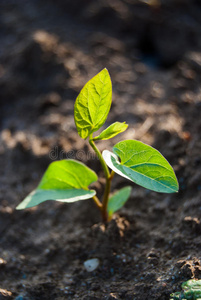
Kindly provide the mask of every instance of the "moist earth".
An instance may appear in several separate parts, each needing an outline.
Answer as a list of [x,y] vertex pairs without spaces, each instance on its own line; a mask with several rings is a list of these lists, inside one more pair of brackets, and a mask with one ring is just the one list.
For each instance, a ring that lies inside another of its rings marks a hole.
[[[0,3],[0,181],[0,299],[30,300],[77,299],[87,300],[112,299],[140,300],[151,299],[169,300],[170,293],[180,290],[181,283],[191,278],[201,279],[201,117],[201,8],[200,1],[156,1],[151,5],[138,1],[127,0],[95,1],[70,1],[66,0],[48,1],[15,1],[7,0]],[[86,141],[80,139],[76,131],[73,116],[73,109],[75,100],[83,84],[105,67],[109,70],[113,84],[113,103],[105,127],[116,121],[126,121],[130,126],[124,133],[108,141],[99,142],[98,148],[111,150],[113,145],[121,139],[138,139],[155,147],[166,157],[175,170],[180,186],[178,194],[158,194],[139,187],[115,175],[112,190],[132,184],[132,195],[126,205],[115,215],[109,224],[103,224],[98,210],[90,199],[72,204],[65,204],[49,201],[31,209],[16,212],[15,208],[29,192],[35,188],[48,165],[53,160],[73,158],[84,162],[99,174],[101,180],[93,186],[101,198],[104,186],[104,178],[101,166]],[[90,258],[99,258],[99,267],[92,272],[87,272],[83,263]]]

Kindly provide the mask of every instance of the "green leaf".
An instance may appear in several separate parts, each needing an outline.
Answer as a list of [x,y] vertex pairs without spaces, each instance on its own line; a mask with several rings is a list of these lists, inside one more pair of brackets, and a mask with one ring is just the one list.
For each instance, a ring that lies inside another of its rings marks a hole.
[[16,209],[22,209],[35,206],[45,201],[50,200],[54,200],[64,202],[73,202],[88,199],[94,196],[97,193],[93,190],[89,190],[88,187],[90,184],[98,179],[96,173],[90,169],[80,162],[73,160],[62,160],[51,163],[46,171],[39,184],[37,189],[31,193],[18,205]]
[[74,188],[87,190],[90,184],[98,179],[96,173],[90,169],[82,163],[75,160],[68,159],[70,160],[62,160],[51,163],[45,173],[40,183],[39,184],[38,189],[72,189]]
[[81,200],[85,200],[93,197],[96,193],[96,192],[92,190],[74,189],[66,189],[62,190],[56,189],[45,190],[43,189],[37,189],[33,191],[15,208],[19,210],[32,207],[37,205],[48,200],[56,200],[56,201],[69,203],[74,202]]
[[107,140],[111,138],[112,138],[120,133],[125,131],[129,125],[124,122],[123,123],[119,122],[116,122],[112,124],[111,125],[101,132],[99,136],[93,138],[93,140]]
[[130,186],[126,186],[128,187],[125,187],[113,194],[109,199],[107,210],[110,218],[113,214],[113,213],[120,209],[126,202],[130,196],[130,195],[132,188]]
[[96,131],[104,124],[108,114],[111,106],[112,96],[112,85],[109,73],[108,73],[107,69],[103,69],[103,70],[85,84],[85,85],[79,94],[76,100],[74,108],[74,118],[78,133],[81,138],[85,139],[92,133]]
[[171,193],[178,191],[178,184],[177,179],[174,172],[172,168],[165,158],[161,155],[159,151],[141,142],[134,140],[128,140],[117,143],[113,148],[113,153],[104,149],[103,153],[103,157],[108,166],[114,171],[118,174],[134,182],[139,185],[151,190],[158,192]]

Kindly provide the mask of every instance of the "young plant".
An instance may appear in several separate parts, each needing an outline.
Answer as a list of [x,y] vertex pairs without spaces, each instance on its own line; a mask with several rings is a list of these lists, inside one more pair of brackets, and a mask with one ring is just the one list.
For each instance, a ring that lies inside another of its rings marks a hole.
[[87,82],[77,97],[74,108],[74,117],[77,130],[80,137],[85,140],[88,138],[89,143],[99,159],[103,169],[106,181],[105,188],[102,200],[99,200],[95,191],[89,188],[90,184],[98,180],[96,173],[80,162],[71,159],[52,162],[46,171],[36,190],[30,193],[17,207],[17,209],[23,209],[35,206],[47,200],[54,200],[68,203],[92,198],[101,212],[103,221],[107,221],[111,219],[113,214],[123,206],[130,196],[131,190],[130,186],[121,189],[110,196],[110,192],[111,182],[115,173],[120,175],[133,182],[146,188],[157,192],[172,193],[178,191],[178,183],[174,172],[172,168],[165,158],[155,149],[137,140],[125,140],[118,143],[113,147],[113,153],[105,149],[102,154],[96,146],[96,141],[107,140],[126,130],[128,126],[125,122],[116,122],[112,124],[104,130],[97,136],[93,136],[94,132],[100,129],[105,122],[111,107],[112,97],[112,86],[110,76],[106,68],[99,73]]
[[169,300],[201,300],[201,280],[196,280],[192,279],[187,281],[183,283],[182,284],[182,291],[180,292],[173,293],[170,295],[171,299]]

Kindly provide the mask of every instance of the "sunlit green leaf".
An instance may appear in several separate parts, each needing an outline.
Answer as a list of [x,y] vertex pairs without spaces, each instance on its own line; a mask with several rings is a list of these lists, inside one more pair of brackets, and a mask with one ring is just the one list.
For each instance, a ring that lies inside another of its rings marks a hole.
[[113,148],[113,153],[104,149],[103,153],[103,157],[108,166],[114,171],[120,175],[134,182],[139,185],[151,190],[159,192],[169,193],[178,192],[178,184],[177,179],[174,172],[172,168],[165,158],[161,155],[159,151],[141,142],[134,140],[128,140],[117,143]]
[[126,202],[130,196],[130,195],[132,188],[129,186],[128,186],[121,189],[112,195],[109,199],[107,210],[110,218],[113,214],[115,212],[121,208]]
[[90,169],[82,163],[75,160],[68,159],[70,160],[62,160],[51,163],[45,173],[38,187],[40,189],[70,189],[74,188],[79,189],[87,189],[90,184],[98,179],[96,173]]
[[112,98],[112,85],[109,73],[108,73],[107,69],[103,69],[103,70],[85,84],[85,85],[79,94],[76,100],[74,108],[74,118],[78,133],[81,138],[85,139],[92,133],[96,131],[104,124],[110,109]]
[[107,140],[111,138],[112,138],[120,133],[125,131],[129,125],[124,122],[123,123],[119,122],[116,122],[112,124],[100,133],[100,135],[92,139],[95,140]]
[[54,200],[64,202],[73,202],[88,199],[94,196],[97,193],[93,190],[89,190],[88,187],[91,183],[97,180],[97,176],[95,172],[90,169],[83,164],[77,161],[73,160],[60,160],[62,161],[57,161],[50,164],[39,184],[37,189],[28,195],[17,207],[17,209],[22,209],[35,206],[47,200]]

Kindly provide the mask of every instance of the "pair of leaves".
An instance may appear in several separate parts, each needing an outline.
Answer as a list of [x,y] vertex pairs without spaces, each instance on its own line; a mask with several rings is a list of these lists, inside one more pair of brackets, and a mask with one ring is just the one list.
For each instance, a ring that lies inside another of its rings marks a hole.
[[[178,183],[176,177],[172,168],[164,157],[155,149],[141,142],[133,140],[128,140],[117,143],[113,148],[114,154],[107,150],[103,150],[103,157],[109,167],[118,174],[146,188],[157,192],[172,193],[178,191]],[[55,200],[68,203],[91,198],[97,193],[93,190],[89,190],[88,187],[90,184],[98,179],[96,173],[78,161],[72,160],[63,160],[51,163],[44,175],[37,189],[27,196],[22,203],[16,209],[23,209],[37,205],[47,200]],[[122,207],[127,200],[130,194],[130,186],[119,191],[109,199],[108,208],[109,216]]]
[[[112,99],[112,85],[109,73],[108,73],[107,69],[103,69],[103,70],[90,80],[85,85],[79,94],[76,100],[74,108],[74,118],[78,133],[80,137],[84,139],[88,138],[91,134],[99,129],[105,122],[107,117],[110,110]],[[128,126],[127,124],[118,122],[116,122],[111,125],[98,136],[92,140],[105,140],[109,139],[126,130]]]

